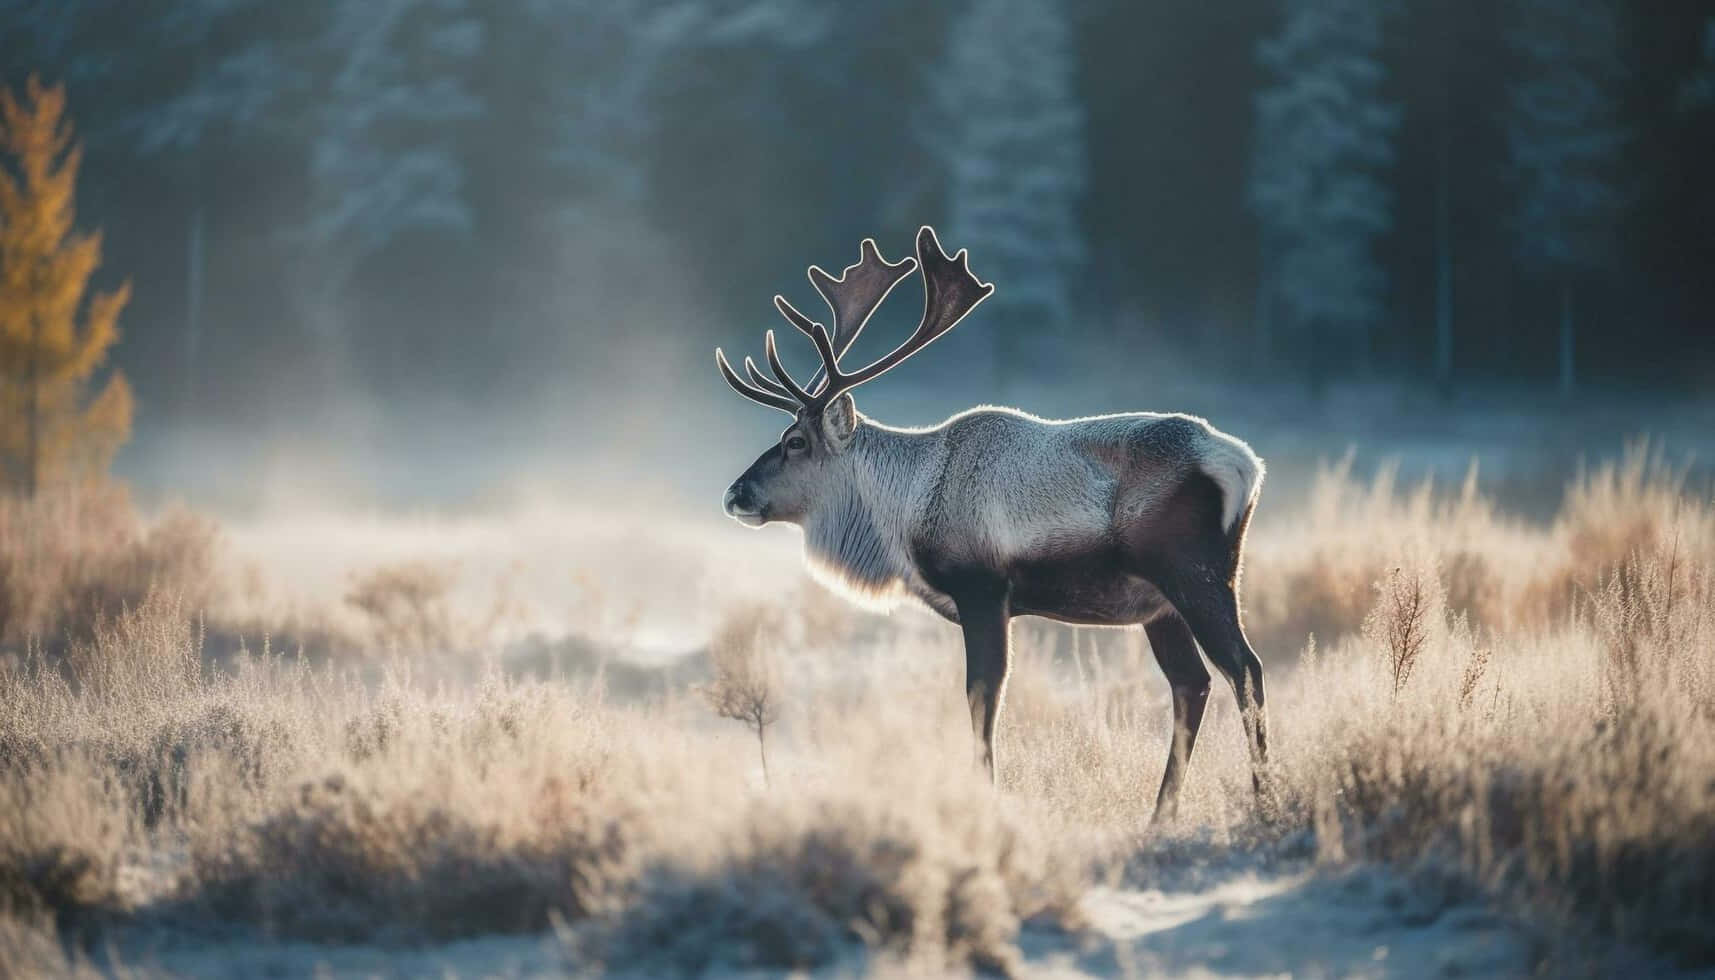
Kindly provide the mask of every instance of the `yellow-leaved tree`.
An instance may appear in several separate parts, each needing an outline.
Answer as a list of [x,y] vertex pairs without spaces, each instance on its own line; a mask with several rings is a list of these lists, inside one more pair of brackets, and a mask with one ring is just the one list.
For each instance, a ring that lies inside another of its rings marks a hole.
[[129,296],[129,285],[87,296],[90,278],[100,263],[101,235],[75,231],[75,185],[82,153],[74,143],[63,86],[45,86],[31,77],[21,100],[8,90],[0,90],[0,472],[9,486],[32,496],[51,482],[80,479],[103,473],[129,434],[133,404],[129,384],[115,368],[96,392],[96,376],[118,338],[117,319]]

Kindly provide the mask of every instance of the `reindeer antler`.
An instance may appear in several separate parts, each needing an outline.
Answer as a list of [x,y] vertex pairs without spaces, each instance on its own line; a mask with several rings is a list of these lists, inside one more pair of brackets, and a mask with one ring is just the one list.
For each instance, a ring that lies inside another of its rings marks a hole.
[[[721,348],[717,347],[716,352],[717,365],[723,377],[732,388],[744,397],[763,405],[781,410],[795,415],[801,406],[782,389],[778,394],[772,390],[776,385],[768,381],[769,388],[760,387],[765,380],[752,373],[758,384],[753,384],[739,377],[727,361]],[[747,372],[754,367],[746,357]]]
[[[765,336],[765,355],[777,382],[763,377],[749,358],[744,361],[749,382],[739,378],[717,348],[717,361],[728,383],[747,398],[784,411],[817,413],[837,396],[887,372],[952,328],[993,292],[994,287],[977,279],[968,269],[966,249],[950,258],[943,252],[933,229],[925,225],[917,235],[917,258],[888,264],[870,238],[860,244],[860,262],[846,268],[837,280],[815,265],[808,270],[811,281],[833,313],[835,327],[831,336],[823,325],[809,319],[781,296],[773,298],[777,309],[793,326],[812,340],[823,363],[807,388],[796,383],[779,359],[772,330]],[[920,266],[923,271],[926,304],[918,327],[907,340],[884,357],[855,372],[842,372],[837,361],[848,351],[877,307],[900,281]]]
[[[860,257],[858,262],[844,269],[839,277],[835,278],[818,266],[810,266],[807,276],[832,313],[834,325],[831,344],[836,359],[845,355],[864,328],[873,313],[897,284],[917,269],[917,262],[909,257],[891,264],[881,255],[873,238],[866,238],[860,245]],[[813,323],[781,296],[774,297],[775,306],[789,322],[814,340]],[[825,367],[812,376],[809,389],[816,392],[827,374]]]
[[994,292],[994,285],[980,281],[968,268],[968,250],[962,249],[951,258],[944,253],[932,228],[924,225],[918,233],[916,245],[918,259],[922,269],[925,292],[925,306],[919,325],[907,340],[888,354],[858,371],[846,373],[824,355],[824,360],[831,379],[822,394],[829,398],[874,379],[920,351],[960,322],[974,308]]

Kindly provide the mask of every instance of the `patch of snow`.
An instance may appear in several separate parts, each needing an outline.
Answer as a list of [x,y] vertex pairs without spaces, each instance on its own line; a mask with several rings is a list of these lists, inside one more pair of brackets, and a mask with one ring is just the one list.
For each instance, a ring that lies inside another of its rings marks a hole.
[[1031,976],[1059,978],[1134,976],[1201,978],[1278,977],[1514,977],[1531,974],[1533,960],[1529,937],[1476,902],[1441,903],[1412,889],[1401,875],[1381,869],[1365,869],[1337,874],[1306,870],[1277,874],[1243,873],[1195,890],[1167,891],[1143,888],[1098,888],[1086,895],[1081,906],[1088,927],[1076,937],[1030,931],[1023,939]]

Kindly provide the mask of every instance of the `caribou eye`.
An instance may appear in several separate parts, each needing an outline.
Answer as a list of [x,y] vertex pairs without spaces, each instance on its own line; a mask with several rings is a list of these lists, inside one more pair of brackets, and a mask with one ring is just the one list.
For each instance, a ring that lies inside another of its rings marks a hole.
[[808,449],[808,442],[806,438],[800,434],[793,434],[786,439],[785,444],[785,448],[790,452],[800,452]]

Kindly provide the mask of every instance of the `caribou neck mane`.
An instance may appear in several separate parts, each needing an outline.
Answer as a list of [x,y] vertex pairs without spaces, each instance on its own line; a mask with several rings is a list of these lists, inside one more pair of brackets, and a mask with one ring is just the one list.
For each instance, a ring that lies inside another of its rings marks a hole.
[[912,573],[909,543],[912,513],[937,439],[934,430],[901,429],[882,425],[860,414],[850,446],[827,465],[847,468],[846,479],[831,482],[837,490],[818,504],[804,520],[805,548],[812,568],[831,584],[861,600],[891,599]]

